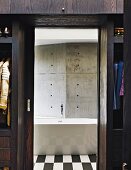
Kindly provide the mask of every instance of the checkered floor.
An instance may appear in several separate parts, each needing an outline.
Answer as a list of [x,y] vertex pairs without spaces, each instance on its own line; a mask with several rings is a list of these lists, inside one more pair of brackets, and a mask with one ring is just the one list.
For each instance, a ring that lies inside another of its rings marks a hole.
[[96,155],[37,155],[39,156],[34,156],[34,170],[96,170]]

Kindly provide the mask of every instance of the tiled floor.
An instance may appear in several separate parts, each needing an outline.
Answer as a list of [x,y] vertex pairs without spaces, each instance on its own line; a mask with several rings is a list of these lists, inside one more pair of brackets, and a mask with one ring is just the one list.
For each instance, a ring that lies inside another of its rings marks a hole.
[[34,170],[96,170],[96,155],[37,155],[39,156],[34,156]]

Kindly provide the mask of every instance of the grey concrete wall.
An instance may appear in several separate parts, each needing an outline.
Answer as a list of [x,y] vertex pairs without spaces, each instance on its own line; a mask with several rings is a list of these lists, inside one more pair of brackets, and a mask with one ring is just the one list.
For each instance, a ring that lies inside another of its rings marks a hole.
[[46,45],[44,46],[36,46],[35,51],[35,114],[40,115],[46,117],[50,116],[51,117],[61,117],[61,105],[62,103],[64,108],[63,113],[65,117],[72,118],[97,118],[98,109],[97,108],[97,44],[85,43],[71,43],[69,44]]

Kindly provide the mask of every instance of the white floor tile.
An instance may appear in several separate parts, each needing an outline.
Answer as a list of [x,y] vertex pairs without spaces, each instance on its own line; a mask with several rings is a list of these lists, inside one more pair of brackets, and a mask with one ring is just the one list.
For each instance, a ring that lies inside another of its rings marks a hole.
[[36,163],[37,157],[39,156],[34,155],[34,163]]
[[63,162],[66,163],[71,163],[72,162],[72,158],[71,155],[63,155]]
[[88,155],[80,155],[81,162],[86,163],[90,163],[90,160]]
[[54,163],[54,165],[53,170],[63,170],[63,163]]
[[43,170],[44,166],[44,163],[36,163],[34,167],[34,170]]
[[83,170],[82,163],[73,163],[73,170]]
[[93,168],[93,170],[96,170],[96,163],[91,163],[91,164]]
[[46,155],[46,157],[45,162],[48,163],[54,163],[54,155]]

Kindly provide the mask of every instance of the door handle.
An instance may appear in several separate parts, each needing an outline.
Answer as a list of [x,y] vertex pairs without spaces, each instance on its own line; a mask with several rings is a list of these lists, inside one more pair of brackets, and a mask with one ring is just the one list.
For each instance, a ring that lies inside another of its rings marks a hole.
[[27,112],[30,112],[31,111],[30,107],[31,103],[30,105],[31,102],[30,99],[27,99]]
[[128,170],[127,163],[123,163],[122,168],[122,170]]
[[61,114],[63,117],[63,104],[61,104]]

